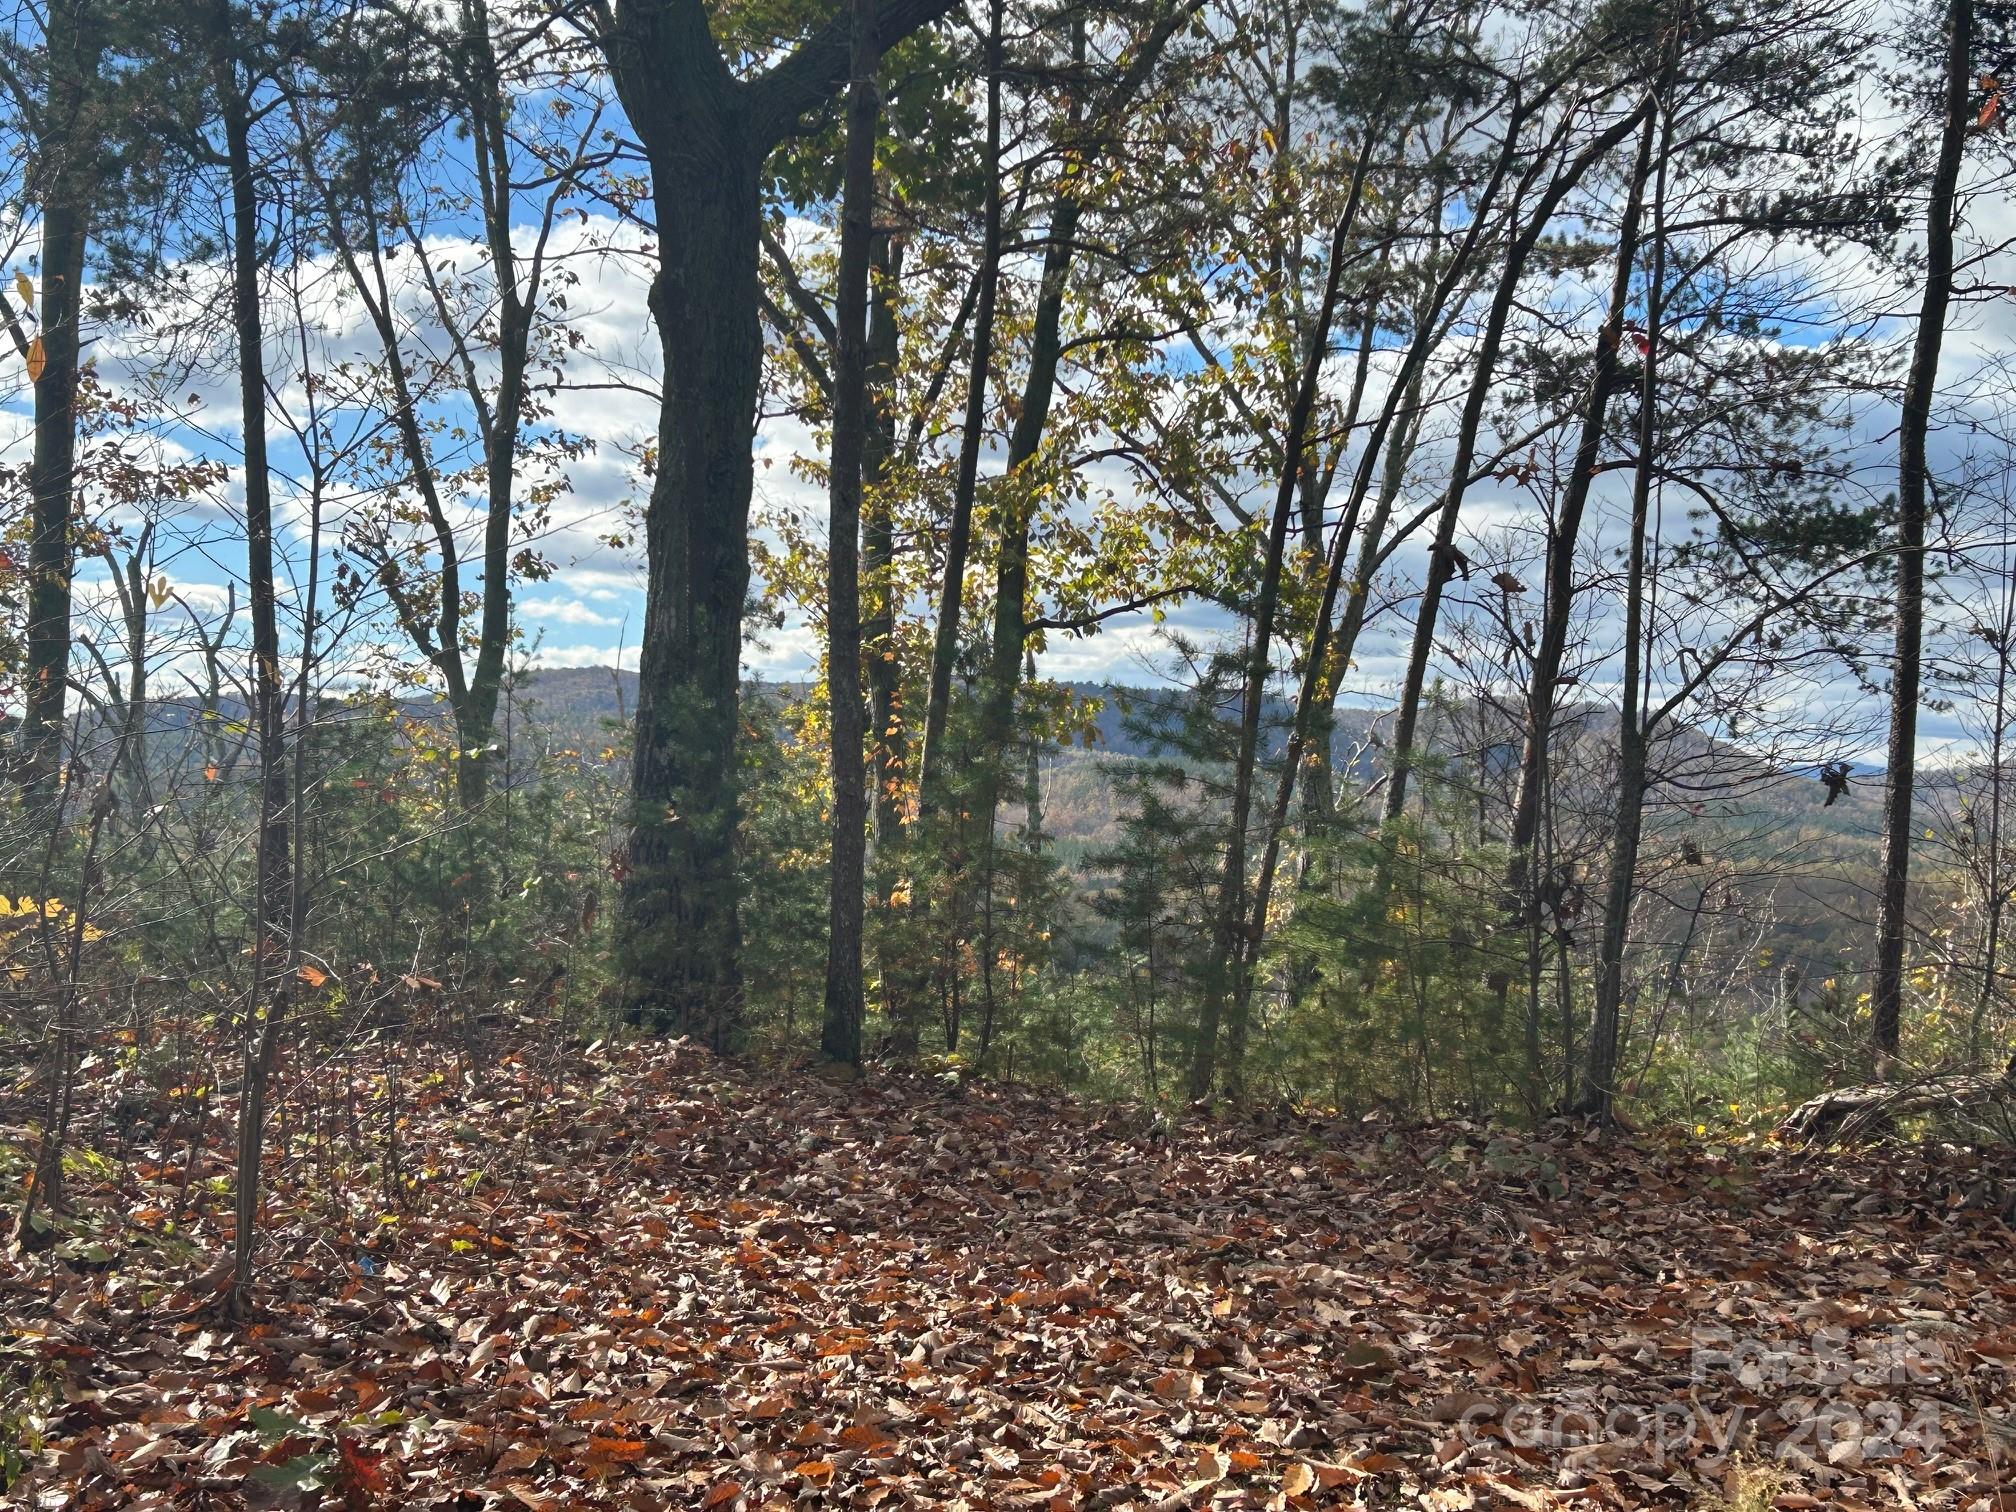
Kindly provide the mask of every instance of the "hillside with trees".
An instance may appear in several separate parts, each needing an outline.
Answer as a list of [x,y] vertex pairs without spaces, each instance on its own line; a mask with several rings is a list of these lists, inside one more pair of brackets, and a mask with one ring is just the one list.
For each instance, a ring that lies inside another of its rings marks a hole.
[[2016,10],[1973,0],[3,0],[0,94],[0,1500],[38,1506],[1850,1507],[2011,1506],[2016,1000],[2006,938],[2016,886],[2016,250],[2009,237]]

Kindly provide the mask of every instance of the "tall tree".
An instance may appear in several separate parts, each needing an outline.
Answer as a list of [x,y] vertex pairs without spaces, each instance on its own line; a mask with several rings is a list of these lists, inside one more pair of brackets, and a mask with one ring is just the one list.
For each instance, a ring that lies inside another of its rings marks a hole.
[[890,476],[896,448],[895,385],[902,352],[898,308],[904,257],[903,238],[889,227],[876,229],[871,240],[867,375],[869,413],[863,459],[862,538],[862,638],[869,721],[870,778],[877,852],[892,854],[902,841],[903,789],[910,750],[901,697],[902,670],[896,634],[899,585]]
[[1897,513],[1897,579],[1890,709],[1884,796],[1883,849],[1872,1009],[1872,1036],[1879,1055],[1894,1058],[1899,1049],[1914,798],[1916,733],[1922,673],[1925,553],[1929,488],[1927,438],[1954,275],[1954,236],[1959,175],[1970,115],[1971,64],[1974,15],[1972,0],[1950,0],[1939,147],[1930,187],[1920,310],[1902,404]]
[[[650,168],[660,264],[649,294],[665,368],[652,491],[646,515],[647,584],[619,926],[630,1018],[726,1050],[742,1042],[739,893],[734,856],[739,806],[735,767],[742,626],[750,574],[747,532],[753,484],[752,432],[761,377],[759,265],[764,163],[773,149],[830,100],[849,76],[854,21],[846,14],[824,23],[768,68],[739,72],[713,34],[705,0],[596,0],[596,34]],[[950,10],[952,0],[891,0],[878,9],[873,39],[879,51]]]
[[947,770],[944,750],[959,646],[965,575],[970,548],[980,453],[985,442],[987,386],[992,357],[1003,233],[1001,176],[1003,0],[990,0],[985,62],[987,99],[983,177],[982,238],[965,402],[951,513],[944,541],[944,558],[928,680],[919,777],[919,819],[928,822],[944,803]]
[[[1548,530],[1540,631],[1528,668],[1521,764],[1508,840],[1511,851],[1506,884],[1509,911],[1522,919],[1532,907],[1533,848],[1539,829],[1547,760],[1555,723],[1557,698],[1574,606],[1574,572],[1585,510],[1597,472],[1611,401],[1621,377],[1626,322],[1638,260],[1643,202],[1651,170],[1657,122],[1648,114],[1642,128],[1620,218],[1607,306],[1597,337],[1578,438],[1568,479]],[[1501,973],[1493,978],[1493,989],[1502,997],[1510,980]],[[1537,954],[1528,968],[1538,971]]]
[[827,648],[832,859],[829,871],[828,949],[821,1050],[828,1060],[858,1065],[861,1057],[864,992],[862,965],[867,782],[864,766],[860,538],[864,457],[870,425],[868,315],[875,190],[874,160],[879,116],[876,75],[875,0],[851,0],[852,29],[835,325],[829,501]]
[[[1088,101],[1079,90],[1070,95],[1061,144],[1068,171],[1061,176],[1050,211],[1028,341],[1027,367],[1009,435],[998,499],[993,613],[978,730],[990,764],[978,822],[982,827],[983,845],[989,846],[1002,786],[1002,760],[1013,744],[1015,704],[1029,632],[1029,546],[1041,493],[1025,474],[1043,449],[1067,349],[1063,321],[1084,220],[1094,208],[1104,166],[1118,157],[1122,127],[1154,79],[1165,51],[1201,8],[1201,0],[1177,0],[1151,22],[1106,87]],[[1070,18],[1070,56],[1073,72],[1084,69],[1088,52],[1087,18],[1077,14]]]
[[[440,678],[454,723],[458,797],[471,810],[484,802],[495,763],[492,750],[511,636],[514,529],[521,520],[528,428],[535,419],[530,375],[553,274],[552,238],[557,219],[579,189],[584,159],[602,117],[595,104],[553,113],[556,130],[520,121],[515,96],[522,90],[555,91],[557,82],[526,58],[526,38],[497,32],[487,0],[462,0],[455,24],[437,37],[415,16],[362,13],[319,51],[325,76],[317,93],[332,102],[330,123],[346,137],[348,162],[324,163],[303,154],[324,206],[324,228],[381,346],[387,417],[405,465],[396,490],[418,494],[436,586],[417,586],[407,577],[405,542],[360,516],[350,532],[350,547],[373,565],[402,631]],[[435,455],[427,413],[460,391],[481,456],[476,483],[486,500],[479,547],[468,553],[452,511],[460,478]],[[427,240],[433,233],[420,208],[431,200],[476,213],[487,276],[457,277]],[[434,135],[443,118],[466,135],[475,188],[451,197],[442,162],[425,155],[412,139]],[[402,300],[424,297],[448,352],[432,360],[402,324]],[[515,242],[528,179],[535,218],[528,246]],[[393,265],[399,244],[382,233],[388,223],[404,236],[411,256]],[[479,603],[473,644],[465,621],[471,596]],[[500,39],[515,59],[513,78],[500,63]],[[464,584],[471,558],[481,574],[480,590]],[[399,273],[403,267],[423,286],[416,291]],[[472,283],[488,297],[467,298]]]
[[72,625],[72,521],[75,507],[82,312],[87,243],[95,232],[108,186],[105,91],[100,75],[108,50],[108,28],[100,0],[49,0],[42,21],[40,89],[13,68],[5,72],[32,151],[28,188],[41,213],[37,333],[28,358],[34,394],[34,438],[30,471],[29,602],[26,683],[18,750],[18,773],[33,803],[46,800],[57,763],[66,712]]
[[252,965],[238,1133],[234,1284],[241,1291],[249,1285],[258,1214],[265,1089],[286,994],[285,975],[276,968],[288,957],[287,937],[293,915],[290,796],[284,744],[285,690],[278,629],[261,292],[264,247],[258,177],[252,149],[252,130],[262,77],[258,39],[245,34],[253,23],[228,0],[211,0],[208,43],[229,189],[230,306],[239,384],[251,645],[252,724],[259,775]]
[[[1188,1091],[1194,1101],[1210,1094],[1213,1056],[1202,1047],[1215,1036],[1237,957],[1245,918],[1248,827],[1265,695],[1273,671],[1272,644],[1288,530],[1304,468],[1310,426],[1354,226],[1363,196],[1373,146],[1369,140],[1360,146],[1344,211],[1334,227],[1321,301],[1286,424],[1275,499],[1269,519],[1263,568],[1250,630],[1225,853],[1197,1049],[1192,1058]],[[1236,1097],[1241,1089],[1235,1080],[1227,1092]]]
[[[1415,629],[1396,720],[1383,811],[1388,822],[1398,817],[1404,808],[1421,703],[1444,589],[1457,573],[1460,560],[1453,537],[1471,478],[1471,469],[1508,321],[1533,252],[1562,202],[1594,166],[1636,129],[1650,108],[1649,94],[1632,110],[1616,118],[1545,177],[1540,171],[1558,149],[1581,105],[1567,111],[1558,133],[1539,150],[1512,203],[1510,232],[1496,290],[1483,327],[1455,443],[1455,453],[1430,549],[1426,583],[1416,613]],[[1535,182],[1545,184],[1529,210],[1524,200]]]
[[1651,255],[1645,295],[1644,350],[1639,378],[1639,405],[1627,548],[1615,805],[1604,919],[1597,966],[1591,1029],[1578,1104],[1580,1111],[1608,1120],[1614,1103],[1620,1047],[1624,961],[1646,800],[1649,730],[1643,707],[1647,556],[1654,482],[1660,461],[1659,367],[1666,294],[1665,194],[1672,135],[1670,103],[1660,97],[1660,132],[1651,193]]

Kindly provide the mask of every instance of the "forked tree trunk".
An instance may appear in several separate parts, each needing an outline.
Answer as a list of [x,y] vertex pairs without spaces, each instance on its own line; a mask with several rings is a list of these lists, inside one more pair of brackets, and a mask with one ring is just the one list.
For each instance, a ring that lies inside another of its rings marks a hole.
[[1661,351],[1666,268],[1663,208],[1672,131],[1671,116],[1663,116],[1652,194],[1652,257],[1646,289],[1645,346],[1640,383],[1634,480],[1627,552],[1618,742],[1610,858],[1589,1035],[1577,1111],[1608,1123],[1613,1113],[1620,1062],[1625,949],[1628,942],[1648,780],[1648,743],[1652,731],[1643,711],[1643,646],[1646,630],[1646,577],[1652,494],[1658,454],[1658,361]]
[[[712,38],[703,0],[627,0],[608,10],[600,42],[651,169],[661,262],[650,293],[664,369],[655,474],[646,517],[647,592],[618,930],[629,1020],[733,1051],[743,1042],[736,849],[739,805],[735,766],[743,611],[750,577],[747,533],[753,483],[753,437],[762,359],[759,269],[763,166],[771,150],[847,82],[852,56],[852,18],[829,20],[769,71],[738,78]],[[881,50],[949,10],[952,0],[890,0],[877,8],[875,44]]]
[[991,0],[986,62],[987,97],[983,231],[972,348],[951,516],[948,525],[928,685],[919,781],[919,821],[929,824],[943,803],[946,781],[945,743],[963,611],[964,578],[970,547],[979,454],[984,441],[986,393],[991,357],[1002,237],[1000,160],[1001,140],[1001,40],[1004,0]]

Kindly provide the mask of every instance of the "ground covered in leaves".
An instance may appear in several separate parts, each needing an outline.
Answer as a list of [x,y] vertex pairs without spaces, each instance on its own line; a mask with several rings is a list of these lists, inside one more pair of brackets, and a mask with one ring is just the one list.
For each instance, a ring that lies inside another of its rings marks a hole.
[[[1820,1159],[1554,1127],[1535,1138],[1462,1125],[1409,1130],[1325,1120],[1174,1122],[1022,1092],[895,1077],[851,1085],[745,1071],[663,1044],[484,1056],[392,1049],[283,1066],[256,1312],[235,1322],[216,1303],[230,1224],[228,1095],[139,1088],[113,1063],[89,1067],[67,1214],[0,1260],[0,1462],[19,1506],[1206,1508],[1595,1506],[2016,1508],[2016,1246],[1995,1205],[2008,1174],[1949,1150]],[[26,1135],[18,1097],[0,1127],[17,1171]]]

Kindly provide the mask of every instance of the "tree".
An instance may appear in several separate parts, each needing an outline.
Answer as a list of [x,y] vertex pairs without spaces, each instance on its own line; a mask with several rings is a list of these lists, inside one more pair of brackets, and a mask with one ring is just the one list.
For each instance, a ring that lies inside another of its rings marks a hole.
[[252,666],[252,724],[259,770],[257,850],[251,975],[246,1014],[237,1160],[234,1285],[241,1294],[249,1286],[259,1210],[259,1170],[263,1149],[264,1096],[288,985],[277,965],[286,959],[293,914],[290,796],[285,755],[285,687],[277,618],[271,479],[268,460],[264,322],[261,305],[263,250],[258,178],[251,145],[257,96],[267,77],[260,38],[230,0],[210,0],[207,41],[229,185],[230,302],[240,393]]
[[828,954],[821,1050],[830,1061],[859,1064],[864,1006],[862,938],[864,909],[867,777],[864,768],[860,538],[864,460],[870,423],[868,386],[870,262],[874,229],[874,159],[879,116],[874,0],[851,0],[852,25],[832,400],[827,614],[832,856],[828,924]]
[[107,88],[101,72],[109,50],[108,21],[97,0],[49,0],[42,23],[39,91],[12,68],[4,71],[33,153],[29,190],[42,206],[37,332],[25,355],[34,392],[34,439],[29,481],[31,502],[26,683],[16,771],[33,803],[47,802],[64,726],[71,648],[72,519],[74,503],[86,250],[112,185]]
[[959,645],[966,567],[970,549],[980,453],[985,439],[988,378],[992,357],[1003,232],[1001,166],[1003,0],[990,0],[985,63],[987,99],[983,175],[982,243],[979,252],[971,352],[951,514],[947,527],[927,690],[920,759],[918,810],[920,821],[929,821],[943,806],[946,777],[945,745]]
[[[1597,474],[1612,396],[1622,374],[1627,312],[1632,302],[1644,201],[1652,166],[1656,118],[1648,112],[1641,130],[1638,149],[1627,183],[1617,236],[1610,291],[1591,366],[1580,431],[1566,485],[1548,530],[1541,625],[1528,670],[1520,771],[1508,838],[1511,853],[1506,886],[1512,923],[1526,922],[1532,909],[1533,852],[1540,825],[1546,768],[1574,606],[1574,574],[1583,518]],[[1493,986],[1502,999],[1508,981],[1501,975]],[[1537,951],[1529,967],[1538,973]]]
[[[406,542],[384,524],[359,522],[350,532],[352,548],[372,565],[402,633],[441,679],[454,724],[457,788],[465,810],[482,805],[495,767],[494,737],[511,636],[513,573],[544,571],[530,555],[514,567],[514,530],[539,512],[533,503],[558,487],[526,465],[541,451],[552,472],[579,448],[564,437],[531,434],[540,417],[529,374],[542,356],[558,367],[566,343],[538,341],[554,319],[556,221],[576,196],[603,112],[599,102],[570,97],[557,70],[528,55],[530,39],[507,30],[501,39],[513,62],[507,77],[488,0],[461,0],[457,24],[439,37],[414,17],[353,14],[319,52],[325,77],[317,95],[333,102],[315,151],[303,155],[324,207],[323,226],[381,346],[386,413],[405,466],[390,493],[417,492],[437,585],[416,584],[408,577]],[[467,474],[438,457],[426,411],[459,395],[480,458]],[[464,273],[430,245],[429,211],[477,215],[483,269]],[[420,149],[445,123],[467,129],[474,191],[452,196],[446,184],[451,165]],[[485,503],[479,548],[468,554],[451,511],[463,483],[481,490]],[[401,298],[422,294],[438,329],[413,340],[402,327]],[[471,555],[482,577],[473,639],[466,625],[464,569]],[[529,246],[516,244],[522,195],[530,191],[537,211]],[[535,90],[549,95],[537,121],[526,123],[514,95]],[[447,352],[429,357],[428,334],[443,337]]]
[[[741,1042],[738,887],[733,864],[738,808],[734,759],[743,614],[750,574],[747,533],[753,476],[750,433],[761,379],[759,259],[763,167],[771,151],[831,99],[851,67],[852,18],[827,21],[766,70],[739,77],[713,35],[703,0],[605,0],[595,8],[596,35],[651,170],[661,263],[650,296],[665,365],[661,417],[646,528],[648,580],[635,726],[631,809],[620,910],[629,1017],[657,1029],[685,1033],[724,1051]],[[879,51],[950,10],[950,0],[893,0],[878,9],[873,42]]]
[[1903,398],[1898,444],[1897,581],[1889,728],[1886,750],[1882,864],[1872,1005],[1872,1039],[1880,1055],[1894,1058],[1899,1050],[1915,780],[1916,738],[1921,686],[1929,480],[1926,446],[1947,313],[1953,290],[1956,197],[1965,138],[1971,121],[1973,0],[1950,0],[1939,141],[1926,214],[1926,248],[1919,316]]

